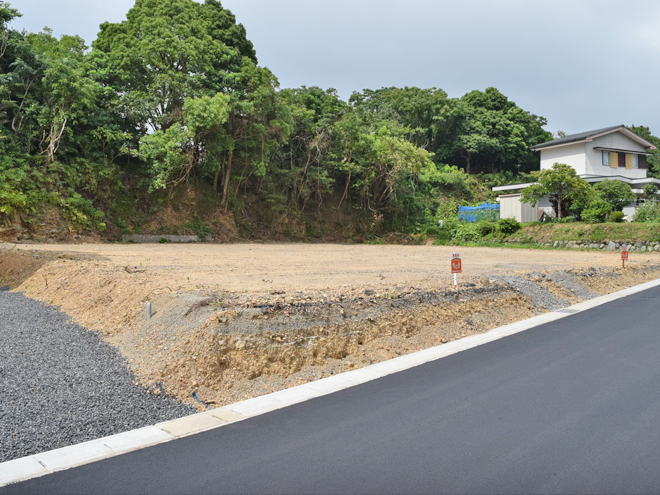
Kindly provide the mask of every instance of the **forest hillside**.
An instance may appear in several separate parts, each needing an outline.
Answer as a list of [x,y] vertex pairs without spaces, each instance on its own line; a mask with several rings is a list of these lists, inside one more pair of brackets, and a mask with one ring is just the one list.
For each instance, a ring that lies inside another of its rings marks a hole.
[[545,129],[545,119],[519,107],[495,88],[475,90],[455,99],[439,88],[389,88],[356,90],[346,102],[334,90],[315,87],[280,88],[276,75],[258,63],[257,52],[242,26],[218,0],[137,0],[122,23],[104,23],[90,48],[76,35],[56,37],[46,28],[40,33],[17,32],[10,24],[21,12],[0,0],[0,236],[6,240],[23,239],[117,238],[125,233],[211,234],[218,240],[246,239],[360,239],[388,232],[415,233],[455,215],[459,204],[476,204],[493,198],[490,187],[521,180],[540,163],[529,147],[553,138]]

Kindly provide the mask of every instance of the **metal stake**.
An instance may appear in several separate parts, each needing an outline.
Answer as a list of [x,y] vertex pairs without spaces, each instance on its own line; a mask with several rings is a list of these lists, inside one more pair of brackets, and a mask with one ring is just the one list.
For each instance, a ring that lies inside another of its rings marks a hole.
[[148,302],[146,306],[146,319],[148,322],[151,318],[152,314],[152,306],[151,302]]

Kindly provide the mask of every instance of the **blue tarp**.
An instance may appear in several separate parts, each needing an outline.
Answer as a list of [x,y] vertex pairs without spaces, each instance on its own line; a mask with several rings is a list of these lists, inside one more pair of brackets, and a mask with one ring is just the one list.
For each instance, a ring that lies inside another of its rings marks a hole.
[[459,221],[465,221],[471,223],[483,220],[488,220],[495,221],[499,220],[499,216],[500,204],[493,204],[485,203],[476,207],[464,206],[460,206],[458,215]]

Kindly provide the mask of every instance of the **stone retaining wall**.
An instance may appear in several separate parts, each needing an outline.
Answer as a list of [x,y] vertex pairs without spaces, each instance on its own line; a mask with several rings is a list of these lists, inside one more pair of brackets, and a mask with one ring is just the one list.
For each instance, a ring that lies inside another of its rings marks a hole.
[[578,241],[553,241],[538,244],[543,247],[548,247],[572,249],[595,249],[613,251],[620,250],[625,246],[630,251],[646,252],[649,251],[660,251],[660,243],[656,242],[638,241],[633,243],[624,241],[616,242],[612,241],[606,242]]

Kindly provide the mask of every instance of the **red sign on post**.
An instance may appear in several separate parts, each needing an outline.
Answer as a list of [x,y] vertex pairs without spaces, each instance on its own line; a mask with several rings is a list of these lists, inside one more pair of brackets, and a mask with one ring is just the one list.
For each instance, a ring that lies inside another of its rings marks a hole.
[[454,253],[452,254],[451,265],[451,270],[453,274],[461,273],[462,271],[462,264],[461,255],[458,253]]
[[624,249],[621,252],[621,259],[625,261],[628,260],[629,254],[628,250]]

